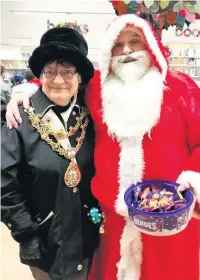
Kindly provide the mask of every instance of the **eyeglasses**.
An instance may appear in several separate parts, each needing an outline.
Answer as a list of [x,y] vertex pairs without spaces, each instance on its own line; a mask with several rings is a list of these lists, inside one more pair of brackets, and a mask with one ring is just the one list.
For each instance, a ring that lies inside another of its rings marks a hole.
[[77,72],[77,70],[63,70],[59,72],[58,72],[54,70],[44,69],[43,72],[44,76],[48,79],[53,80],[56,78],[57,74],[60,74],[63,79],[66,80],[72,79],[73,77]]

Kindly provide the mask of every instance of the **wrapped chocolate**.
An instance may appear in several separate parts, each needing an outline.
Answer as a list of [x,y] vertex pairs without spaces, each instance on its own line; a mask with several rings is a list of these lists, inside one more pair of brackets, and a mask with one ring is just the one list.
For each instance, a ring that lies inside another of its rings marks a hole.
[[141,191],[137,193],[136,201],[138,202],[137,208],[144,211],[151,212],[161,212],[174,211],[172,210],[178,209],[184,206],[185,206],[185,201],[183,197],[180,193],[175,192],[175,193],[168,191],[167,190],[157,186],[153,186],[151,187],[147,186],[141,193]]

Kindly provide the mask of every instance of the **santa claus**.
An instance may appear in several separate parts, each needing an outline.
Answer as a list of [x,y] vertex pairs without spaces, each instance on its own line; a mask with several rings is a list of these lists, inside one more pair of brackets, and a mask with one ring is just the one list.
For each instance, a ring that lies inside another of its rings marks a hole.
[[187,228],[181,233],[167,237],[156,237],[139,233],[129,218],[124,200],[124,192],[131,184],[148,179],[161,179],[175,181],[185,184],[189,184],[198,191],[200,186],[200,90],[194,82],[186,75],[173,72],[169,70],[165,50],[160,41],[147,22],[134,15],[125,15],[119,17],[111,23],[104,37],[100,70],[101,74],[93,79],[88,96],[88,105],[94,121],[96,130],[96,139],[95,160],[96,174],[92,182],[92,192],[100,202],[105,218],[104,226],[105,230],[93,269],[92,280],[199,280],[199,244],[200,234],[198,220],[192,219]]
[[[100,203],[105,216],[104,227],[105,232],[102,236],[101,244],[97,252],[91,273],[91,280],[199,280],[199,245],[200,233],[198,219],[192,219],[185,230],[175,235],[166,237],[156,237],[140,233],[130,220],[124,200],[124,193],[131,184],[148,179],[160,179],[177,181],[183,185],[192,187],[198,200],[200,195],[200,90],[189,76],[169,70],[166,52],[160,41],[148,22],[134,15],[125,15],[116,18],[110,25],[105,35],[102,50],[101,71],[96,73],[90,84],[87,94],[87,103],[94,121],[96,136],[95,161],[96,174],[92,181],[92,191]],[[24,106],[27,107],[27,98],[21,97],[11,103],[7,117],[9,127],[19,119],[16,104],[24,100]]]

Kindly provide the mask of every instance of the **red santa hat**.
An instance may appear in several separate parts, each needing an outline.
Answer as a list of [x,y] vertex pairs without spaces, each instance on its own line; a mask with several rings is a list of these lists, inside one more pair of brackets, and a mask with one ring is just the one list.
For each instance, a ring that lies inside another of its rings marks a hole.
[[142,31],[150,52],[155,61],[156,66],[158,67],[161,72],[164,81],[165,81],[168,69],[167,57],[167,53],[158,36],[154,31],[151,25],[145,20],[141,18],[136,15],[130,14],[119,16],[112,21],[107,30],[103,42],[101,52],[100,66],[101,76],[101,84],[102,86],[109,73],[111,57],[112,57],[112,49],[121,31],[128,25],[132,25],[138,28]]

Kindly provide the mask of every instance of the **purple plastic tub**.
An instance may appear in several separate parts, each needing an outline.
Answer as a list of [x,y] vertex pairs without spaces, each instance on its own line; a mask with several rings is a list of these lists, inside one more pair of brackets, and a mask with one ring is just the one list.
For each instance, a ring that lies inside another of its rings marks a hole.
[[194,197],[190,189],[187,190],[182,193],[186,201],[186,205],[179,209],[167,212],[162,213],[156,212],[146,212],[136,208],[133,203],[134,191],[138,191],[142,191],[147,187],[151,185],[154,186],[158,186],[162,189],[165,189],[171,192],[175,193],[178,186],[178,184],[173,182],[168,181],[156,180],[149,181],[144,181],[135,185],[130,186],[125,193],[124,198],[128,208],[129,215],[138,229],[140,231],[147,234],[157,236],[167,236],[176,234],[182,231],[187,227],[188,223],[192,216],[194,205]]

